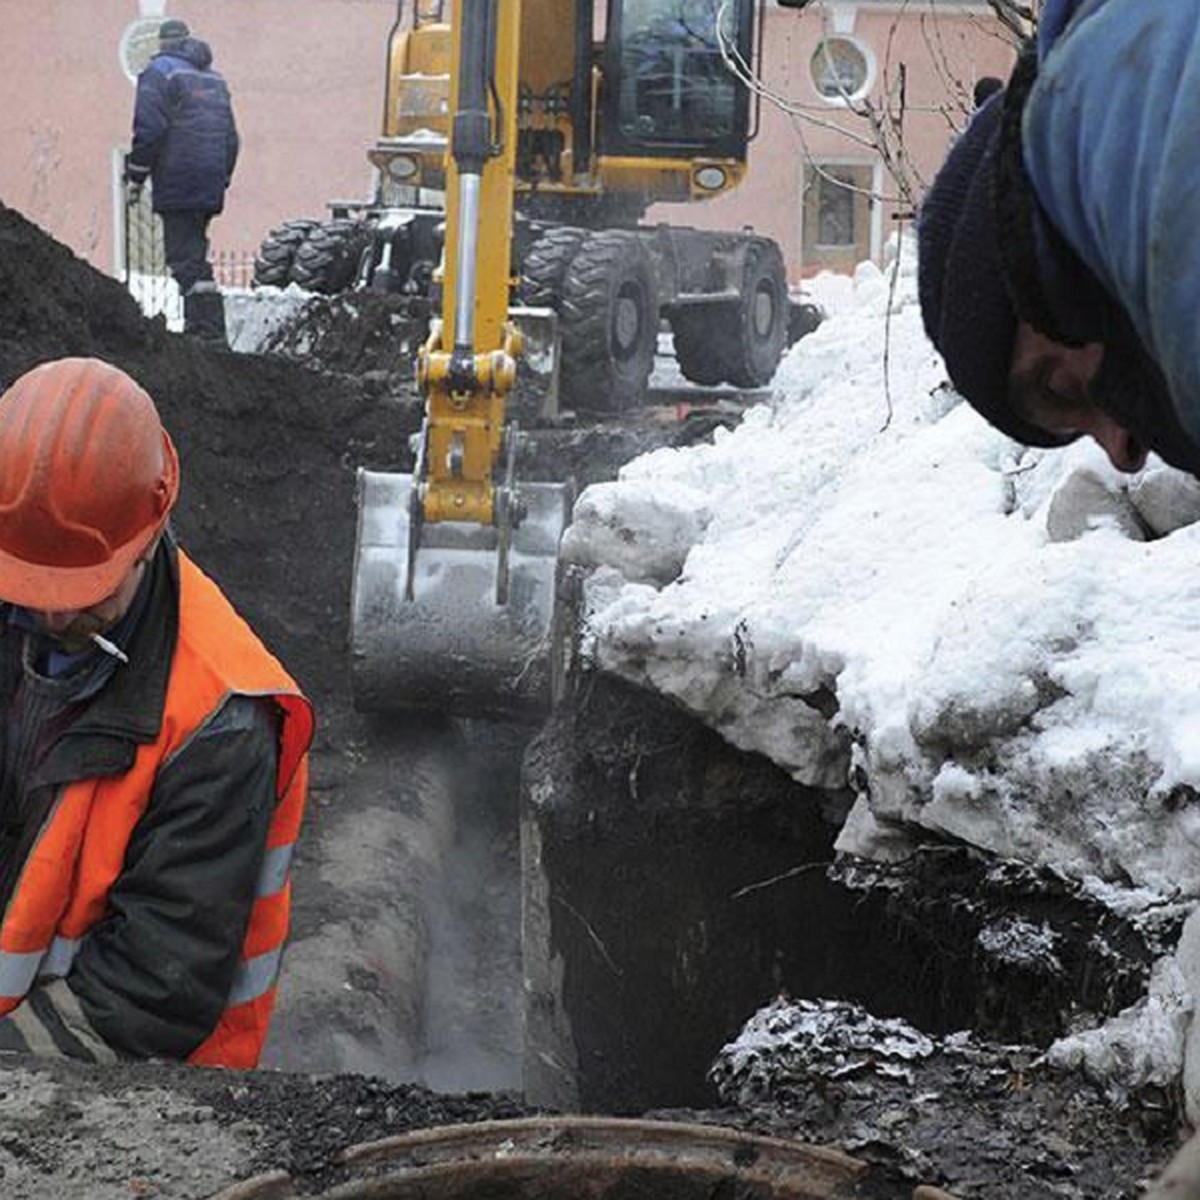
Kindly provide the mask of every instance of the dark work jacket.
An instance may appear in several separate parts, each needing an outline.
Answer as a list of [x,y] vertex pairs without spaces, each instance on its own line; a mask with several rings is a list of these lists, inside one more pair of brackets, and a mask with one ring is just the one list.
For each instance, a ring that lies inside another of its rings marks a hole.
[[[225,1007],[251,911],[275,801],[278,719],[273,702],[236,696],[225,703],[199,735],[158,773],[148,808],[134,830],[121,871],[109,894],[109,914],[88,932],[65,980],[70,995],[48,989],[32,1003],[58,1053],[86,1058],[89,1039],[72,1036],[81,1028],[122,1057],[184,1059],[211,1033]],[[77,780],[122,774],[132,766],[137,747],[157,739],[178,631],[178,559],[170,536],[163,539],[142,587],[149,589],[143,614],[125,649],[131,662],[119,665],[105,685],[39,753],[27,779],[7,788],[0,846],[0,900],[7,909],[19,869],[62,787]],[[5,719],[21,676],[21,644],[28,635],[8,624],[0,627],[0,719]],[[0,1022],[0,1048],[49,1052],[45,1044],[36,1047],[13,1015]]]
[[133,126],[133,144],[126,161],[127,178],[151,178],[154,211],[198,211],[213,214],[221,212],[237,158],[239,142],[228,86],[222,76],[211,67],[212,55],[207,43],[190,37],[155,55],[138,79]]

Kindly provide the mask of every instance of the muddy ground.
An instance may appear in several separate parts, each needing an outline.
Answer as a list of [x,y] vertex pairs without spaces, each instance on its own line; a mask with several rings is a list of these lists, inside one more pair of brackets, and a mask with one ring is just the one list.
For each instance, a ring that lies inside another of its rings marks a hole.
[[[391,733],[353,710],[346,652],[355,517],[354,467],[409,468],[408,438],[420,416],[406,363],[377,358],[383,339],[362,334],[355,354],[334,337],[322,370],[277,356],[252,356],[209,350],[144,319],[121,285],[91,269],[12,210],[0,206],[0,389],[36,363],[62,355],[97,355],[125,368],[153,394],[183,458],[183,490],[175,524],[182,545],[214,576],[311,695],[319,713],[311,807],[296,868],[296,935],[324,928],[344,900],[321,870],[325,841],[334,823],[390,803],[395,782],[371,760],[378,746],[426,736],[419,723]],[[203,1196],[225,1183],[272,1168],[285,1170],[310,1190],[334,1181],[339,1149],[374,1137],[424,1125],[516,1115],[527,1110],[511,1092],[443,1095],[370,1077],[215,1073],[134,1064],[114,1072],[14,1061],[0,1078],[0,1176],[4,1196]],[[1179,1142],[1178,1105],[1170,1096],[1123,1108],[1078,1079],[1047,1076],[1020,1051],[1010,1070],[999,1050],[993,1061],[946,1061],[923,1090],[940,1098],[935,1122],[895,1083],[763,1098],[743,1106],[686,1110],[686,1117],[847,1144],[876,1163],[871,1195],[907,1197],[916,1181],[957,1183],[963,1196],[1132,1198]],[[657,413],[606,426],[578,425],[537,435],[524,473],[530,478],[603,479],[644,448],[689,441],[708,432],[704,419],[681,425]],[[631,722],[659,740],[667,722],[680,752],[708,765],[692,773],[736,779],[764,772],[676,713],[655,709],[642,720],[629,699],[606,712],[612,744],[587,749],[600,760],[619,760]],[[386,308],[365,319],[394,330],[396,314]],[[429,739],[460,737],[440,724],[428,729]]]

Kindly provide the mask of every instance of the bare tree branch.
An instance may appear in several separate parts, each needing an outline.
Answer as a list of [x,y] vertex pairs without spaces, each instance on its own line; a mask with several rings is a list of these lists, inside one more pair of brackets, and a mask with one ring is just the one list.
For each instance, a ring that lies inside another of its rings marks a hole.
[[989,5],[1002,25],[1019,41],[1030,36],[1035,32],[1040,4],[1035,0],[1024,2],[1020,0],[988,0]]

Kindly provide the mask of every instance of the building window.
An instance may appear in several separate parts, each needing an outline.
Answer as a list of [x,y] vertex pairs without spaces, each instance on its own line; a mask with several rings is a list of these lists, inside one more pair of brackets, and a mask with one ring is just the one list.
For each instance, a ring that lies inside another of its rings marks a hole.
[[810,61],[810,72],[816,90],[826,100],[837,104],[859,99],[868,92],[873,81],[872,63],[868,52],[854,39],[844,36],[832,36],[821,39]]
[[829,248],[853,245],[855,241],[855,180],[852,167],[825,167],[816,177],[817,194],[816,209],[817,226],[815,242],[816,246]]
[[871,228],[873,209],[872,188],[874,168],[871,164],[849,164],[844,163],[808,163],[804,170],[804,183],[802,258],[807,266],[849,271],[871,255]]

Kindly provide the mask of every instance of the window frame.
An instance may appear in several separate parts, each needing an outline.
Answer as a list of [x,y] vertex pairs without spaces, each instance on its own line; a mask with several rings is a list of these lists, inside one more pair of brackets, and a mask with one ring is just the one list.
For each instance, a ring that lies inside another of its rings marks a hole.
[[[850,33],[834,32],[822,35],[808,60],[809,82],[816,96],[824,103],[832,107],[849,107],[871,93],[875,86],[877,75],[877,61],[869,45]],[[815,68],[818,59],[832,43],[843,43],[853,49],[862,60],[864,74],[861,84],[852,91],[840,90],[830,94],[822,89]]]

